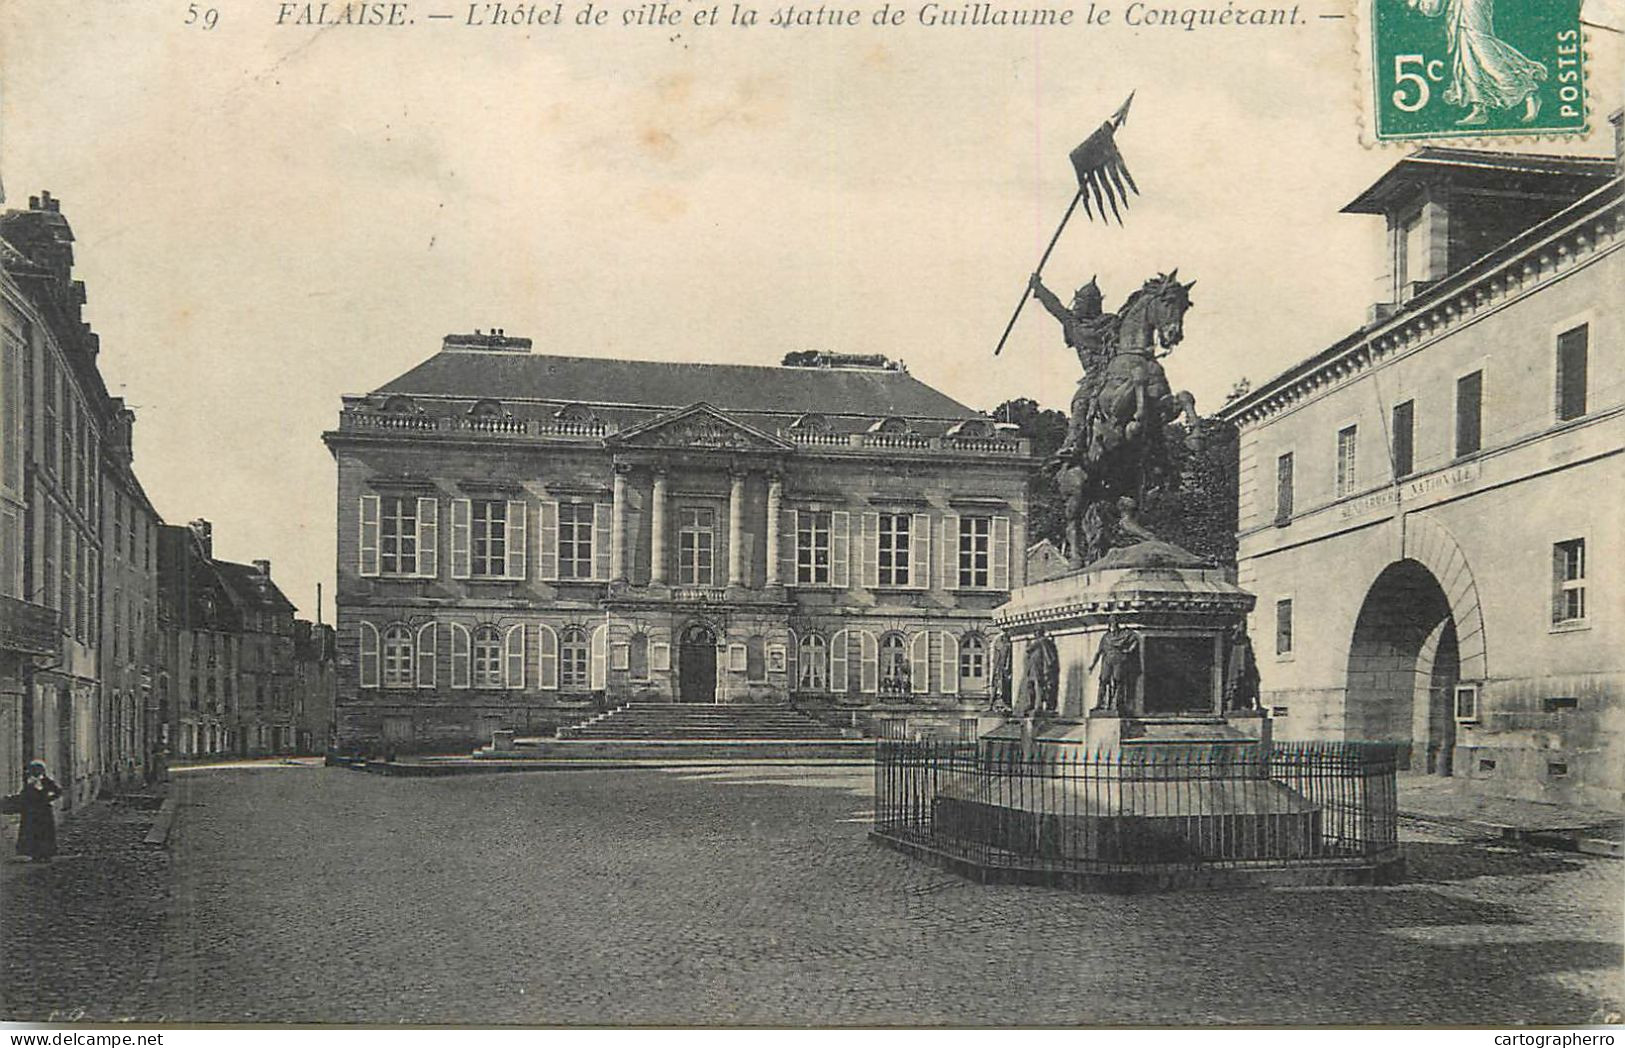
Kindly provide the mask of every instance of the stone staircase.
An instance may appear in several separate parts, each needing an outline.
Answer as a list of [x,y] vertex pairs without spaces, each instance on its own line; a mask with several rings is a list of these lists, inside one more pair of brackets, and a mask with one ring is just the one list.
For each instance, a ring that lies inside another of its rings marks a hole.
[[788,706],[775,705],[643,703],[630,703],[574,726],[559,729],[560,740],[628,740],[707,741],[715,740],[786,741],[842,740],[842,731]]

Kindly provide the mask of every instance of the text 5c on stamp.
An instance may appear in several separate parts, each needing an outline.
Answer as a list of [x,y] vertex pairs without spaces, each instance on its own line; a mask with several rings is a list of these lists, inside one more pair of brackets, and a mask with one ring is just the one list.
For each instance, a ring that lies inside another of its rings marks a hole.
[[1376,138],[1385,140],[1583,132],[1587,123],[1584,41],[1580,21],[1581,0],[1371,0],[1371,69]]

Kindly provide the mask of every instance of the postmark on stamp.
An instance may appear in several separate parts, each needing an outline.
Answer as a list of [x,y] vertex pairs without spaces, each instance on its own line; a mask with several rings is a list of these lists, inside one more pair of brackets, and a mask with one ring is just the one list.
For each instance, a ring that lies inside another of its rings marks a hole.
[[1391,140],[1578,133],[1587,129],[1584,37],[1580,21],[1581,0],[1369,0],[1370,87],[1375,138]]

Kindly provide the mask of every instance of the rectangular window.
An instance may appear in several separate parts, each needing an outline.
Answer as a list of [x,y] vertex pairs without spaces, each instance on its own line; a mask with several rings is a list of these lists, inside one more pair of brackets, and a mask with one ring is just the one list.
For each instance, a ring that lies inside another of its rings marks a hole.
[[1552,620],[1554,624],[1581,622],[1586,619],[1586,552],[1584,539],[1573,539],[1553,545],[1553,593]]
[[1348,426],[1337,433],[1337,456],[1335,480],[1335,497],[1343,497],[1355,491],[1357,486],[1357,426]]
[[796,581],[798,585],[827,585],[831,584],[832,548],[832,524],[831,513],[824,511],[802,511],[797,516],[796,555]]
[[1456,397],[1456,436],[1455,453],[1457,457],[1474,453],[1480,450],[1482,442],[1482,371],[1475,371],[1458,379]]
[[1293,650],[1293,602],[1290,598],[1276,601],[1275,644],[1275,651],[1278,656],[1290,655]]
[[559,508],[559,577],[569,579],[590,579],[594,577],[593,536],[594,524],[594,505],[590,503],[560,503]]
[[958,553],[958,587],[964,589],[989,588],[991,581],[992,518],[987,517],[966,517],[959,518]]
[[879,514],[878,551],[878,585],[903,587],[911,584],[911,530],[912,516],[908,514],[884,514]]
[[59,473],[59,400],[60,374],[54,354],[47,346],[43,355],[43,372],[44,384],[42,409],[44,466],[54,474]]
[[1294,458],[1291,451],[1277,456],[1277,489],[1275,521],[1279,523],[1289,522],[1293,516],[1294,496]]
[[1393,407],[1392,412],[1392,439],[1393,469],[1395,479],[1405,478],[1414,471],[1414,401],[1408,400]]
[[416,575],[418,571],[418,548],[417,498],[413,497],[385,496],[380,499],[380,572],[387,575]]
[[1581,417],[1587,412],[1588,325],[1581,325],[1558,336],[1556,372],[1556,412],[1558,420],[1565,421]]
[[480,500],[472,502],[472,574],[476,576],[493,577],[505,576],[507,570],[506,534],[507,530],[506,501]]
[[679,513],[678,554],[678,584],[685,586],[714,586],[715,513],[711,508],[682,508]]
[[1479,693],[1477,685],[1459,685],[1454,690],[1454,718],[1459,722],[1475,722],[1479,719],[1478,704]]
[[0,487],[18,493],[22,492],[22,455],[21,344],[7,329],[0,347]]

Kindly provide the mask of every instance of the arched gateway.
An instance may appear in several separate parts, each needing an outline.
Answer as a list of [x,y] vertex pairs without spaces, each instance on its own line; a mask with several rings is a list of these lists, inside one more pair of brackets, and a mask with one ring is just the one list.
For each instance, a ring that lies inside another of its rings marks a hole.
[[1373,582],[1361,606],[1350,642],[1344,711],[1345,739],[1396,742],[1400,747],[1400,767],[1433,774],[1452,775],[1456,728],[1455,694],[1458,684],[1482,682],[1487,673],[1484,628],[1475,584],[1465,558],[1453,536],[1435,521],[1414,517],[1406,521],[1405,557],[1387,566]]

